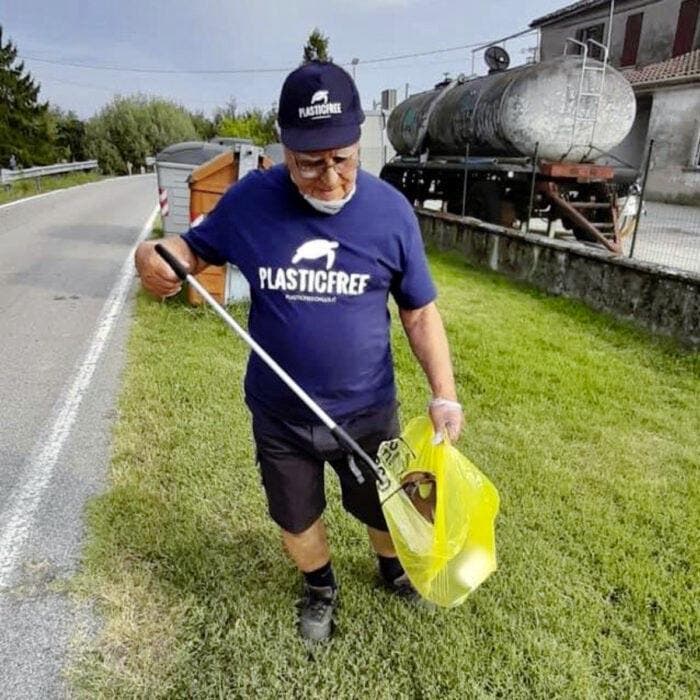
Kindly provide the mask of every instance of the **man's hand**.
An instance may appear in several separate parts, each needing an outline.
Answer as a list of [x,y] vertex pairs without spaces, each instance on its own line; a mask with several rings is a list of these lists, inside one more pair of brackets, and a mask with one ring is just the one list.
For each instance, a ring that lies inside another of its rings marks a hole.
[[177,236],[172,236],[165,239],[144,241],[137,248],[135,254],[135,264],[143,286],[148,292],[161,299],[172,296],[181,290],[181,282],[170,267],[155,250],[155,244],[160,243],[181,261],[189,272],[196,273],[206,267],[206,263],[197,257],[181,237]]
[[462,428],[463,420],[463,411],[462,406],[458,402],[449,400],[442,398],[434,398],[429,404],[428,408],[430,417],[434,426],[435,434],[433,440],[433,444],[438,444],[442,442],[446,432],[450,443],[456,442],[459,437]]

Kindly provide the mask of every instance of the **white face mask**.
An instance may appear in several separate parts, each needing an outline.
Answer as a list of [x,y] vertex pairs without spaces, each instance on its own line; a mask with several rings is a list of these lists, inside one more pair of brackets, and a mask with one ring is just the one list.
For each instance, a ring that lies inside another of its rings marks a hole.
[[315,198],[305,194],[302,194],[303,198],[316,210],[322,213],[333,215],[341,211],[344,206],[351,200],[355,193],[356,188],[354,184],[352,189],[344,198],[337,200],[323,200]]

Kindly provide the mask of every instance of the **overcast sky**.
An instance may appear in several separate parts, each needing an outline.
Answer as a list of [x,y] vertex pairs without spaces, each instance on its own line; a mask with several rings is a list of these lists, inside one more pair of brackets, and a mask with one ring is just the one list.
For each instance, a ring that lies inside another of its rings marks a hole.
[[[276,100],[285,73],[300,63],[303,44],[316,25],[330,38],[330,52],[337,63],[345,64],[357,57],[356,77],[365,109],[371,108],[383,88],[397,88],[401,97],[408,82],[410,93],[429,88],[447,72],[452,76],[472,71],[471,49],[371,63],[372,59],[434,51],[489,41],[526,29],[531,20],[570,3],[554,0],[480,0],[476,2],[409,0],[299,0],[292,2],[217,0],[0,0],[0,20],[5,40],[11,37],[42,90],[42,98],[88,118],[115,95],[141,92],[168,97],[193,110],[209,113],[233,97],[241,109],[253,107],[270,108]],[[536,44],[536,33],[507,43],[513,64],[524,62],[528,49]],[[249,70],[270,72],[223,74],[187,74],[180,71]],[[476,73],[486,72],[480,54],[475,63]],[[171,73],[139,72],[149,70],[175,71]],[[112,70],[80,67],[108,67]]]

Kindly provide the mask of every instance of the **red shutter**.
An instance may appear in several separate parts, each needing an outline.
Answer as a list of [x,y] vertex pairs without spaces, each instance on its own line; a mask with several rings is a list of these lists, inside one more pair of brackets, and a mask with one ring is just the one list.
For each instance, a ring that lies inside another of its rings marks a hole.
[[636,64],[637,55],[642,27],[643,13],[638,13],[627,17],[623,50],[620,65],[624,67]]
[[674,57],[688,52],[693,49],[693,41],[695,33],[700,6],[700,0],[684,0],[681,5],[679,12],[678,21],[672,56]]

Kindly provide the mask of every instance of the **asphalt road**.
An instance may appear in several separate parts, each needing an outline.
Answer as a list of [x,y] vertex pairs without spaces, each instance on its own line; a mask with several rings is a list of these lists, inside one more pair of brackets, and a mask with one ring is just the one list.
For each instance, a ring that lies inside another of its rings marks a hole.
[[59,584],[77,569],[84,530],[82,518],[85,501],[104,487],[120,372],[133,285],[133,271],[126,260],[158,201],[155,177],[148,175],[99,182],[0,208],[0,487],[0,699],[65,697],[66,687],[61,674],[70,641],[76,634],[91,633],[97,623],[89,610],[79,609],[61,592]]

